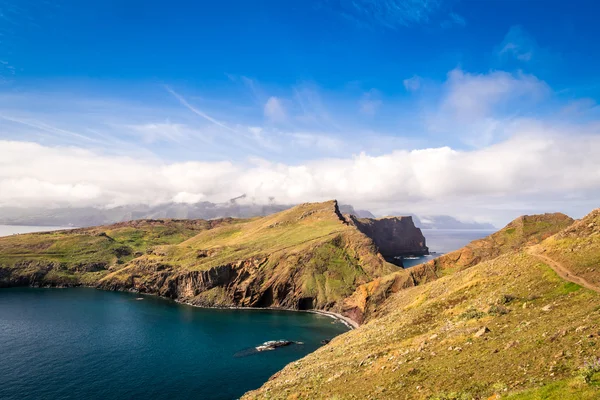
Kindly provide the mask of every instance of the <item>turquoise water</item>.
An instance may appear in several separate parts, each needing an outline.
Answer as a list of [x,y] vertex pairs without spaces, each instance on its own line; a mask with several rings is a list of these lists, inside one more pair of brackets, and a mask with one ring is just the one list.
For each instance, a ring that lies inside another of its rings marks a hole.
[[[163,399],[235,399],[247,391],[258,387],[283,366],[321,347],[320,341],[348,331],[344,325],[328,317],[313,314],[262,310],[216,310],[196,308],[149,296],[137,301],[135,294],[102,291],[83,288],[55,289],[15,288],[0,290],[0,399],[129,399],[140,398]],[[298,341],[305,343],[253,354],[248,350],[266,341],[279,339]]]

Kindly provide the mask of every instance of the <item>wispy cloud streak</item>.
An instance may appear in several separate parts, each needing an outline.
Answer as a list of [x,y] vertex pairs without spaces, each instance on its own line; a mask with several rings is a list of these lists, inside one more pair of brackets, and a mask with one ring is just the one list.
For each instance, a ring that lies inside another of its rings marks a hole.
[[234,129],[215,119],[192,105],[182,96],[176,92],[168,86],[165,86],[165,89],[177,99],[183,106],[187,108],[192,112],[201,117],[209,121],[218,126],[228,130],[235,133],[238,132]]
[[342,0],[340,3],[342,16],[360,26],[367,26],[372,27],[381,26],[391,29],[396,29],[403,26],[405,27],[420,23],[424,23],[429,21],[431,15],[437,11],[441,4],[441,0]]

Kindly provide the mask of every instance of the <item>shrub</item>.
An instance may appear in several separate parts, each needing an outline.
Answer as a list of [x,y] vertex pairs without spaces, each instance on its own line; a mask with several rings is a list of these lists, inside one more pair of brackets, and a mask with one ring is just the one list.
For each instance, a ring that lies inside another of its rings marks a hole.
[[497,304],[504,305],[509,303],[516,299],[516,297],[512,295],[508,294],[502,294],[497,301]]
[[507,314],[509,311],[507,308],[501,305],[492,305],[488,310],[488,314],[494,316]]
[[478,319],[483,317],[487,314],[474,308],[470,308],[458,316],[460,317],[458,318],[466,320],[473,319]]
[[583,366],[577,371],[576,376],[581,379],[584,383],[588,384],[591,382],[592,378],[595,373],[600,372],[600,358],[592,358],[585,361]]

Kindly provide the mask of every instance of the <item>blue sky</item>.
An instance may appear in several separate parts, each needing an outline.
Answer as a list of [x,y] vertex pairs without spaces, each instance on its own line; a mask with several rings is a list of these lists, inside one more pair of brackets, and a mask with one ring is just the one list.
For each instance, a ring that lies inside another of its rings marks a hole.
[[[130,203],[221,201],[246,192],[257,203],[271,197],[283,202],[316,201],[334,197],[383,214],[398,211],[453,214],[462,218],[503,222],[521,213],[562,210],[578,216],[592,209],[600,191],[599,157],[600,27],[596,22],[600,6],[591,1],[445,1],[441,0],[265,1],[105,1],[101,2],[0,0],[0,138],[0,206],[75,205],[109,206]],[[131,191],[132,181],[146,189]]]

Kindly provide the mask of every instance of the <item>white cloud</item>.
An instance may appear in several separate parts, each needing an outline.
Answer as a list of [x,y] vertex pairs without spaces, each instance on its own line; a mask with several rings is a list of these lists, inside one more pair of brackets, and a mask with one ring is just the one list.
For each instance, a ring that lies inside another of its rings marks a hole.
[[201,201],[205,198],[205,195],[202,193],[200,193],[178,192],[174,197],[173,195],[172,201],[176,203],[180,203],[191,204],[197,203]]
[[495,53],[500,61],[504,61],[515,60],[522,63],[529,63],[533,62],[540,63],[556,63],[557,59],[550,51],[539,46],[534,38],[519,25],[511,27],[500,44],[495,49]]
[[381,26],[390,29],[396,29],[403,26],[409,26],[421,23],[425,23],[429,22],[431,16],[439,10],[442,1],[435,0],[431,1],[415,0],[356,0],[352,1],[345,1],[339,2],[339,9],[336,9],[342,16],[360,27],[377,27]]
[[181,105],[190,110],[191,112],[220,127],[226,129],[230,131],[235,132],[235,130],[205,113],[192,105],[182,96],[166,85],[165,89],[175,97],[179,101]]
[[407,91],[412,92],[417,91],[421,86],[421,78],[416,75],[412,77],[404,80],[403,81],[404,86]]
[[441,85],[439,99],[425,118],[428,130],[433,133],[451,135],[469,146],[479,147],[486,146],[508,137],[506,133],[513,121],[531,113],[540,102],[551,94],[551,90],[545,83],[534,76],[520,72],[513,74],[502,71],[495,71],[485,74],[473,74],[465,72],[460,69],[454,69],[448,73],[447,80]]
[[448,18],[441,23],[441,27],[444,29],[448,29],[453,27],[456,26],[461,27],[465,27],[467,23],[466,19],[462,16],[454,12],[452,12],[448,14]]
[[[223,201],[243,193],[258,202],[268,202],[270,196],[282,203],[317,201],[334,198],[376,211],[406,205],[440,204],[459,213],[472,202],[485,202],[485,209],[498,208],[514,199],[542,199],[538,206],[561,198],[567,193],[579,193],[584,201],[596,198],[600,191],[600,135],[575,133],[581,128],[552,129],[535,121],[523,121],[515,129],[510,139],[485,148],[468,151],[458,151],[448,147],[428,148],[410,151],[398,150],[379,156],[370,156],[364,153],[347,158],[323,159],[296,165],[263,161],[259,163],[231,162],[192,162],[164,164],[160,161],[109,156],[71,147],[48,147],[33,143],[0,141],[0,206],[94,205],[98,206],[168,202]],[[313,140],[298,135],[299,140]]]
[[495,71],[488,74],[472,74],[466,73],[459,69],[450,71],[446,84],[446,95],[443,101],[442,108],[452,112],[460,119],[471,120],[488,116],[499,107],[509,101],[513,103],[523,100],[537,100],[549,92],[547,85],[534,76],[521,73],[515,75],[502,71]]
[[272,96],[267,101],[264,106],[264,114],[266,118],[273,122],[281,122],[286,121],[287,117],[285,109],[280,99],[276,97]]
[[[285,99],[266,96],[249,109],[216,108],[215,103],[191,97],[208,115],[175,93],[178,103],[159,89],[176,107],[159,104],[148,107],[121,101],[50,96],[2,94],[0,101],[0,206],[75,205],[109,206],[137,203],[223,201],[243,193],[259,202],[273,197],[282,204],[335,198],[375,212],[410,211],[424,215],[443,214],[482,219],[498,214],[550,211],[588,208],[600,195],[598,106],[590,99],[573,100],[569,105],[553,96],[547,84],[532,75],[499,71],[477,74],[455,69],[440,84],[414,76],[404,81],[405,90],[414,92],[411,103],[387,95],[385,107],[380,107],[378,92],[349,91],[348,97],[323,91],[311,83],[291,88]],[[382,117],[372,121],[360,115],[357,111]],[[261,110],[269,123],[257,125]],[[205,162],[180,162],[201,159]]]

